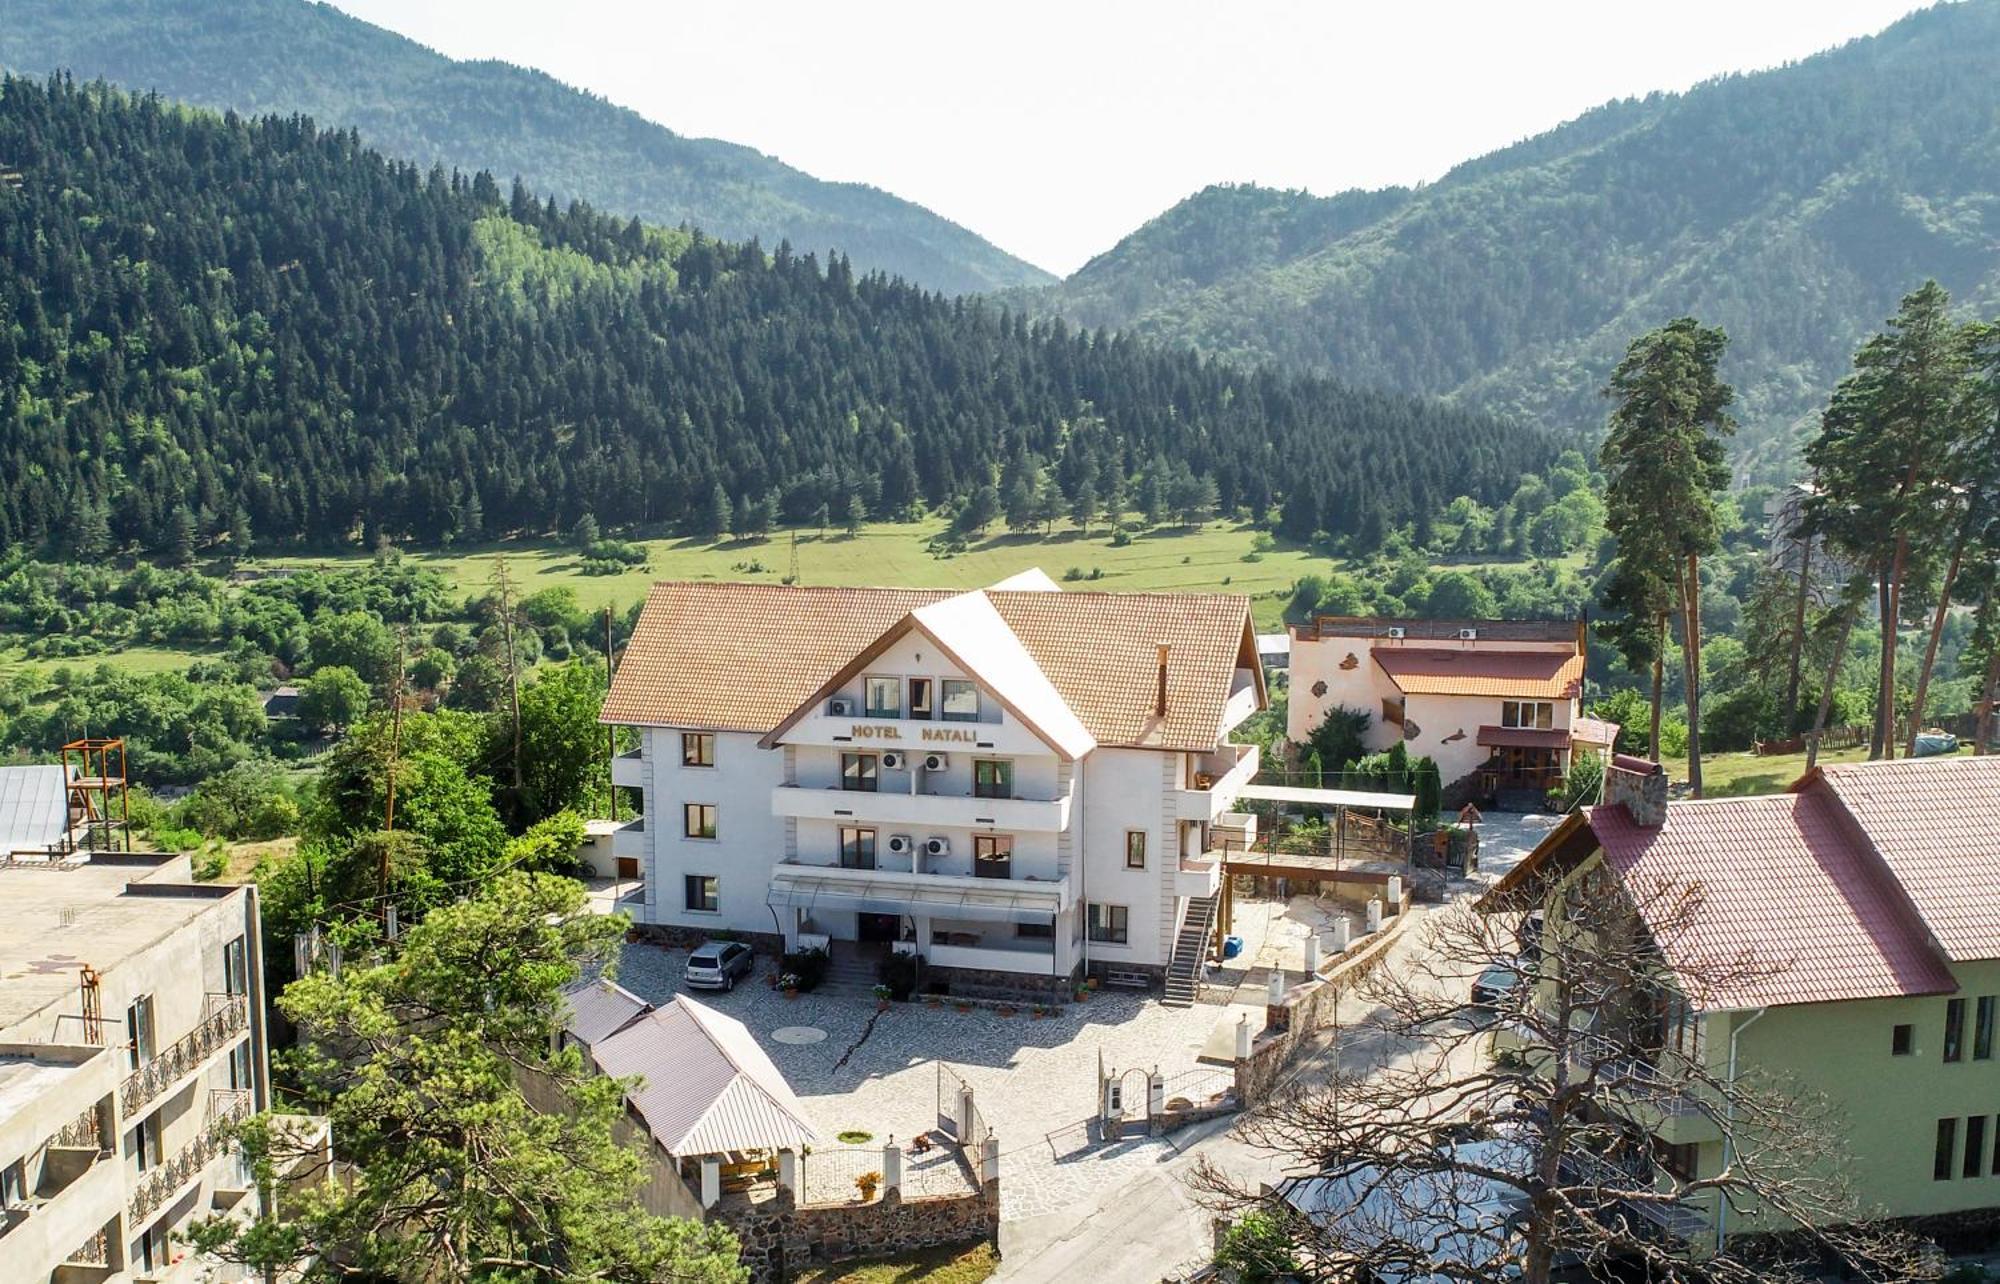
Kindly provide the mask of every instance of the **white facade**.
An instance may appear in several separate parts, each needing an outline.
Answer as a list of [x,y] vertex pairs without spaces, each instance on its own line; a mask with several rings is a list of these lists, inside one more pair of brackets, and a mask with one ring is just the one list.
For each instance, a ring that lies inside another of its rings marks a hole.
[[254,1213],[258,1198],[245,1163],[222,1133],[227,1124],[269,1104],[263,977],[255,888],[192,883],[186,857],[99,856],[73,868],[0,866],[0,1060],[0,1278],[9,1281],[172,1281],[238,1278],[233,1266],[195,1259],[175,1237],[193,1217]]
[[[1256,770],[1256,748],[1227,743],[1228,732],[1261,704],[1261,684],[1243,670],[1222,676],[1243,698],[1215,702],[1223,711],[1207,753],[1097,746],[1061,700],[1009,634],[1005,646],[943,645],[922,627],[907,627],[836,685],[824,687],[787,722],[763,734],[672,726],[640,726],[641,751],[620,761],[618,781],[642,788],[644,820],[619,831],[620,852],[640,858],[645,881],[644,922],[701,933],[725,930],[781,936],[788,948],[828,941],[876,941],[924,956],[932,967],[1068,979],[1084,967],[1159,971],[1167,966],[1189,900],[1217,890],[1214,827]],[[974,650],[1006,673],[974,672],[963,657]]]

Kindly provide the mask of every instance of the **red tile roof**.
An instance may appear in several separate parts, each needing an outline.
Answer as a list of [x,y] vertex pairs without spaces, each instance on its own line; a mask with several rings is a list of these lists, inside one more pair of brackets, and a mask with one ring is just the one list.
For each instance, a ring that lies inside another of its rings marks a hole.
[[1570,727],[1571,738],[1578,743],[1608,747],[1614,745],[1622,727],[1617,723],[1590,717],[1578,717],[1573,720]]
[[1570,732],[1560,729],[1512,728],[1483,724],[1478,730],[1476,742],[1479,746],[1537,748],[1558,750],[1566,748],[1570,745]]
[[1740,959],[1753,961],[1752,973],[1689,998],[1709,1010],[1947,993],[1957,989],[1953,974],[1930,946],[1922,925],[1864,841],[1853,832],[1836,799],[1818,792],[1670,804],[1665,825],[1653,830],[1636,825],[1621,805],[1588,808],[1588,822],[1608,862],[1642,903],[1645,889],[1698,887],[1704,899],[1689,931],[1659,942],[1670,966],[1690,981],[1731,970]]
[[1405,694],[1484,696],[1551,700],[1573,698],[1580,689],[1585,660],[1574,652],[1417,648],[1376,645],[1370,652],[1375,662]]
[[1825,766],[1793,786],[1798,791],[1813,791],[1815,777],[1849,817],[1904,889],[1934,941],[1953,962],[2000,959],[2000,756],[1938,758]]

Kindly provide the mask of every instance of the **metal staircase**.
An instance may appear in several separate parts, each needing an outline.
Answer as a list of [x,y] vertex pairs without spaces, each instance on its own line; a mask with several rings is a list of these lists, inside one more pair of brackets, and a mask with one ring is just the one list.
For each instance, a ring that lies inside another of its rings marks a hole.
[[1191,1007],[1199,998],[1203,965],[1210,952],[1210,940],[1220,897],[1218,892],[1205,897],[1190,899],[1186,916],[1172,953],[1166,977],[1163,1002],[1168,1006]]

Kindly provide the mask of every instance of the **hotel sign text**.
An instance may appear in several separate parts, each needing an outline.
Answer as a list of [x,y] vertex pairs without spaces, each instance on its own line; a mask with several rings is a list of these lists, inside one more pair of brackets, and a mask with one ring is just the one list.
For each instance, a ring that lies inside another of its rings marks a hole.
[[[854,724],[849,728],[852,739],[904,741],[903,728],[897,724],[878,721]],[[919,729],[918,738],[927,743],[954,743],[977,744],[976,733],[965,728],[926,726]]]

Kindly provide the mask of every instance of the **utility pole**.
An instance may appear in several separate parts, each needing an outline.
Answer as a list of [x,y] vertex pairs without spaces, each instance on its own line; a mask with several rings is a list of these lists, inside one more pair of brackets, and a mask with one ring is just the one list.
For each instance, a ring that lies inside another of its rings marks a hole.
[[383,903],[386,923],[388,887],[390,878],[390,858],[392,842],[387,836],[393,832],[396,775],[399,764],[401,719],[403,699],[405,644],[405,629],[398,628],[395,663],[391,686],[392,730],[386,786],[384,838],[378,845],[378,895]]
[[[616,786],[612,778],[615,770],[616,748],[616,727],[606,724],[607,765],[607,789],[609,801],[609,819],[615,823],[618,818]],[[603,609],[603,616],[607,682],[607,696],[615,674],[612,615],[611,607],[607,605]]]
[[505,555],[496,556],[496,580],[501,599],[501,621],[503,629],[512,724],[512,786],[517,799],[523,787],[521,760],[521,728],[518,677],[518,654],[515,646],[512,592]]

